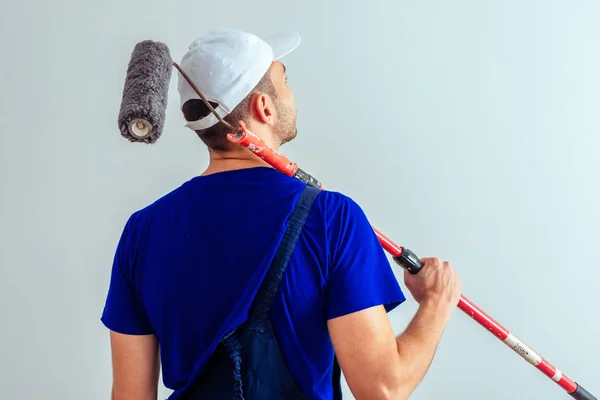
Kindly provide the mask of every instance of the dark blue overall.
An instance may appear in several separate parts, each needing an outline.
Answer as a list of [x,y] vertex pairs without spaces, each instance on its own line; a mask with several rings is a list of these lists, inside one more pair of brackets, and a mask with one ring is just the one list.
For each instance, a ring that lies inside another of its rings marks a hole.
[[[307,186],[301,194],[289,219],[286,231],[265,277],[251,307],[249,320],[223,338],[205,368],[203,373],[191,391],[188,400],[212,399],[221,400],[275,400],[284,399],[288,400],[305,399],[289,372],[281,353],[269,319],[271,307],[292,253],[311,207],[320,190]],[[334,359],[333,376],[334,399],[341,399],[340,370]]]

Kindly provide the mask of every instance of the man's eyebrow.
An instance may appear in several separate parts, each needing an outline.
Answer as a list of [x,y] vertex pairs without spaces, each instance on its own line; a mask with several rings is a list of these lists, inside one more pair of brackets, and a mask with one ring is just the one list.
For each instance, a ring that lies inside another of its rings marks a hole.
[[284,73],[286,73],[286,68],[285,64],[281,63],[281,64],[283,68]]

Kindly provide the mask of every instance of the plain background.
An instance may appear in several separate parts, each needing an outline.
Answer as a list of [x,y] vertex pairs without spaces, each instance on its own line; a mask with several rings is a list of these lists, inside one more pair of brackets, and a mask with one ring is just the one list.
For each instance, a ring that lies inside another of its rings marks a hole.
[[[0,397],[15,399],[109,399],[111,368],[108,333],[100,322],[114,249],[127,216],[205,169],[208,154],[196,136],[185,128],[177,107],[176,78],[172,81],[165,134],[154,146],[129,143],[120,136],[116,122],[129,55],[138,41],[149,39],[166,42],[178,61],[195,38],[212,28],[231,27],[266,35],[289,27],[302,34],[303,44],[285,60],[298,105],[299,137],[281,150],[333,190],[342,191],[360,202],[374,226],[422,256],[437,256],[452,261],[464,280],[464,294],[591,392],[600,393],[599,345],[600,317],[597,311],[600,183],[600,113],[600,2],[590,1],[518,0],[301,1],[63,1],[1,2],[0,205]],[[569,395],[457,309],[444,336],[433,365],[412,399],[566,399]],[[390,314],[395,332],[400,333],[417,309],[411,299]]]

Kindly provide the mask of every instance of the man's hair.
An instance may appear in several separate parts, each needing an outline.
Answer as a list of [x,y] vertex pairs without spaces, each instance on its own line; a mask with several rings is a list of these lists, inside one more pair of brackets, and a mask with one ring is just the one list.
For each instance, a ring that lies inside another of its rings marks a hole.
[[[256,92],[270,95],[274,100],[276,97],[276,91],[270,76],[270,71],[268,71],[250,93],[226,116],[222,118],[236,128],[241,120],[247,123],[251,112],[251,98]],[[222,152],[230,150],[233,146],[227,139],[227,134],[232,132],[223,124],[220,122],[207,129],[195,131],[201,139],[212,151]],[[184,103],[182,110],[184,117],[187,121],[194,121],[206,116],[211,112],[201,99],[192,99]],[[219,105],[213,102],[209,102],[214,109]]]

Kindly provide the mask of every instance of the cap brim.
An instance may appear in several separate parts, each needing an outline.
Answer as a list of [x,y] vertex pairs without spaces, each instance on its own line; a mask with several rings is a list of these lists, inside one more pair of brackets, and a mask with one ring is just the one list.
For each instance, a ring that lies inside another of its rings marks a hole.
[[299,46],[301,42],[301,38],[299,34],[295,31],[291,30],[287,30],[270,36],[263,39],[272,47],[274,55],[274,60],[278,60],[282,58],[293,51]]

